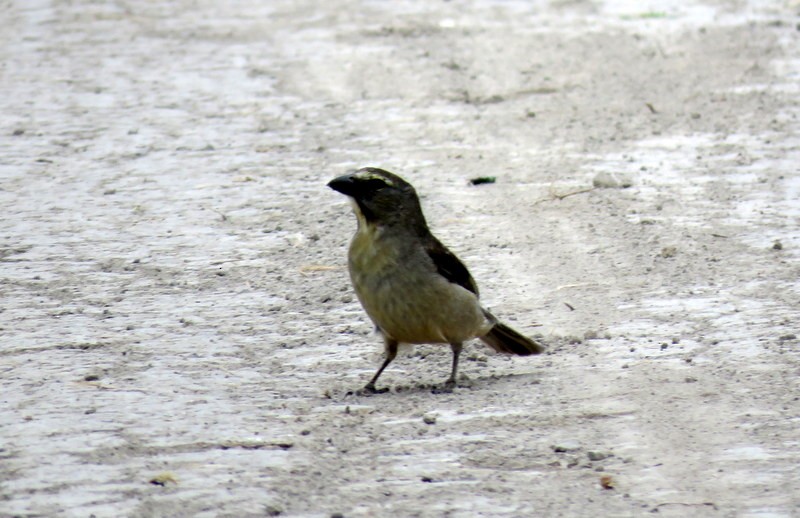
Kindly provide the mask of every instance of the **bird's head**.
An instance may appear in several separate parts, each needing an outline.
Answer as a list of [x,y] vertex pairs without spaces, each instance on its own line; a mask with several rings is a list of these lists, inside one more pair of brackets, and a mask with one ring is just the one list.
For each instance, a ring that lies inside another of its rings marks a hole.
[[350,174],[343,175],[334,179],[328,183],[329,187],[351,198],[355,211],[360,223],[380,225],[401,225],[415,227],[421,224],[426,227],[424,218],[416,192],[412,185],[393,173],[377,168],[367,167]]

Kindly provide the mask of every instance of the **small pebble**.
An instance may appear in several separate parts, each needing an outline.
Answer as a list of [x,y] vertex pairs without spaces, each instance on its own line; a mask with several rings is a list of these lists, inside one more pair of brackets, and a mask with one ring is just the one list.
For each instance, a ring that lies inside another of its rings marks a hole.
[[487,176],[485,177],[479,177],[473,178],[468,182],[473,186],[485,184],[492,184],[496,182],[496,177]]
[[177,477],[173,473],[169,472],[162,472],[151,478],[148,482],[153,485],[161,486],[165,486],[169,483],[177,484],[178,482]]
[[630,188],[633,184],[631,176],[625,173],[598,172],[595,176],[592,182],[594,187],[599,188]]
[[594,451],[589,451],[588,453],[587,451],[587,456],[590,461],[600,461],[605,459],[611,456],[607,453]]
[[674,257],[677,255],[678,251],[677,247],[671,246],[670,246],[662,248],[659,254],[660,257],[665,259]]
[[580,444],[576,441],[572,440],[566,440],[556,444],[552,446],[553,451],[558,453],[569,452],[575,451],[581,448]]

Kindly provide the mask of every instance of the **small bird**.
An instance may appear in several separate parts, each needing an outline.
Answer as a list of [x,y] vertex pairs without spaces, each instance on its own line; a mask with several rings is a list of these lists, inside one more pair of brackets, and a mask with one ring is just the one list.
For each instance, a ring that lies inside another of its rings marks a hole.
[[477,337],[498,352],[521,355],[541,354],[545,347],[503,324],[480,305],[478,287],[464,264],[433,235],[428,228],[415,188],[399,176],[378,168],[368,167],[333,179],[328,186],[350,198],[358,226],[349,248],[348,261],[349,274],[356,294],[364,309],[384,338],[386,359],[365,388],[365,392],[379,392],[375,385],[382,372],[396,357],[399,344],[441,343],[450,345],[453,353],[452,370],[444,387],[451,389],[456,386],[458,363],[463,342]]

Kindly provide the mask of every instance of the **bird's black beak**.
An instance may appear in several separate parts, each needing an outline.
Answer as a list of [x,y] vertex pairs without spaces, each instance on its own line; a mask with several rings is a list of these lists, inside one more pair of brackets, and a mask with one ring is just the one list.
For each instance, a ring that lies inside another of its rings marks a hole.
[[327,185],[332,189],[348,196],[354,196],[356,189],[356,183],[351,175],[347,174],[333,179]]

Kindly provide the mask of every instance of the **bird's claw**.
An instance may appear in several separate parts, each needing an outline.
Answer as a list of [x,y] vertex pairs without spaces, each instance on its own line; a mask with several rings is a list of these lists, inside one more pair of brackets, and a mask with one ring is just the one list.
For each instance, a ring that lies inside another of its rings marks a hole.
[[441,387],[435,387],[432,391],[433,394],[447,394],[453,392],[457,385],[456,381],[452,379],[448,379]]
[[386,393],[389,392],[389,388],[385,387],[378,390],[371,382],[361,389],[357,390],[354,394],[361,396],[366,396]]

